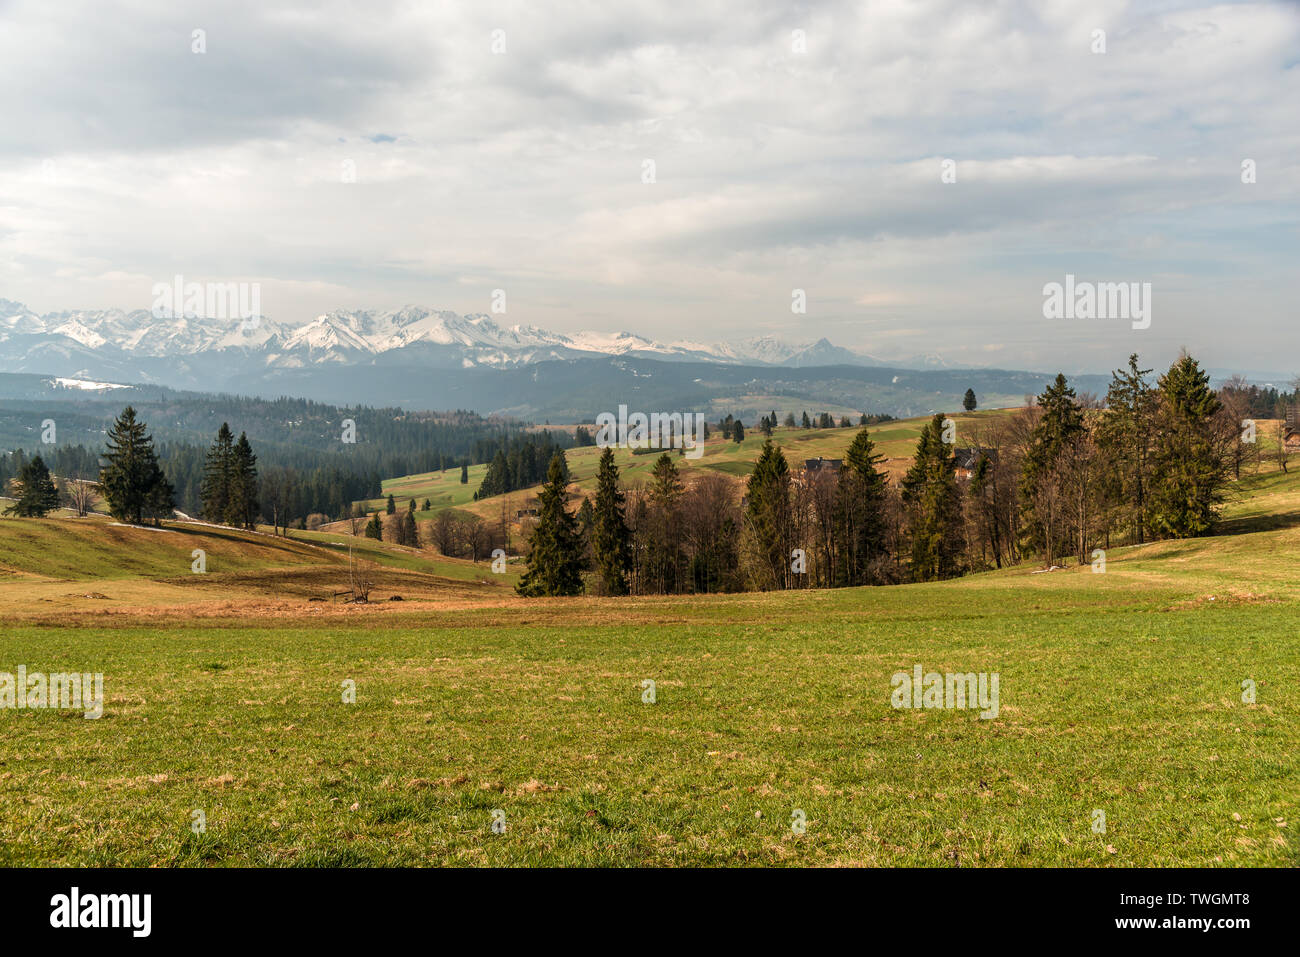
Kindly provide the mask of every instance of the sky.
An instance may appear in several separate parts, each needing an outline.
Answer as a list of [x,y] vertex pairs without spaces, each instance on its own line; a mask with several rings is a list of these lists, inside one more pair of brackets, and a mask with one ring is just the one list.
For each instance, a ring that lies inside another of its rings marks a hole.
[[[336,308],[393,309],[410,303],[468,314],[491,312],[494,290],[505,290],[506,313],[493,319],[567,332],[628,330],[663,340],[820,339],[887,359],[931,353],[967,365],[1104,373],[1138,351],[1147,365],[1169,363],[1184,346],[1215,368],[1290,371],[1299,364],[1300,208],[1300,4],[1161,2],[767,2],[760,0],[491,2],[101,2],[0,0],[0,296],[44,311],[150,307],[155,282],[258,282],[263,315],[295,324]],[[1044,318],[1045,284],[1076,282],[1151,284],[1151,324],[1137,330],[1127,318]],[[807,311],[793,312],[794,290],[803,290]]]

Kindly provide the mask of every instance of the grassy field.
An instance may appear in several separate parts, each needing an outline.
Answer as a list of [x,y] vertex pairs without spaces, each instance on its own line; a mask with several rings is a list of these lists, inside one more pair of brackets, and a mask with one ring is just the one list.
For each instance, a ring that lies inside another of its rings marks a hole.
[[[410,499],[416,499],[418,519],[430,518],[443,508],[460,508],[488,518],[497,518],[499,498],[476,503],[472,497],[484,478],[487,465],[470,466],[466,485],[460,483],[460,468],[398,477],[382,482],[383,497],[363,503],[371,510],[382,509],[390,493],[403,508]],[[754,427],[740,444],[723,438],[715,431],[706,442],[704,455],[696,459],[675,455],[675,463],[688,474],[693,469],[714,470],[740,479],[749,474],[766,438]],[[813,457],[841,458],[860,427],[840,429],[776,429],[772,440],[783,448],[793,465]],[[883,466],[897,479],[911,463],[922,427],[931,420],[927,417],[886,423],[869,428],[878,453],[886,457]],[[566,459],[577,490],[594,494],[597,468],[602,449],[591,446],[566,450]],[[623,484],[638,487],[649,480],[657,455],[634,455],[629,449],[614,449]],[[958,444],[964,444],[994,418],[1008,414],[1009,409],[950,415],[957,425]],[[508,498],[520,507],[537,493],[536,487],[512,493]],[[428,499],[432,508],[426,511],[421,506]]]
[[[166,522],[162,528],[124,527],[100,515],[83,518],[0,519],[0,613],[13,617],[60,617],[66,612],[93,612],[103,617],[127,613],[166,617],[174,608],[182,615],[289,613],[319,612],[315,602],[333,602],[348,584],[350,560],[375,584],[374,600],[432,600],[469,600],[509,590],[520,574],[513,562],[505,574],[492,574],[488,566],[371,540],[330,533],[291,530],[287,539],[270,534],[269,528],[248,532],[193,522]],[[203,551],[204,573],[194,571],[195,550]]]
[[[1248,479],[1222,536],[1111,550],[1106,571],[1012,569],[939,584],[699,598],[522,600],[486,569],[375,543],[367,547],[384,585],[370,607],[309,601],[334,586],[346,561],[328,535],[303,534],[292,542],[195,526],[157,532],[116,528],[101,520],[0,521],[0,670],[102,671],[106,714],[98,721],[68,711],[0,710],[0,863],[8,865],[871,865],[1296,866],[1292,832],[1300,790],[1300,580],[1300,475]],[[983,721],[971,710],[893,710],[890,675],[919,665],[937,672],[998,672],[999,716]],[[191,548],[209,549],[209,574],[189,573]],[[656,703],[642,703],[643,680],[656,681]],[[1106,812],[1106,834],[1092,832],[1095,809]],[[1256,682],[1256,703],[1242,702],[1244,680]],[[206,814],[205,833],[190,830],[193,810]],[[355,681],[356,703],[342,702],[343,682]],[[493,811],[504,813],[505,833],[493,833]],[[803,835],[790,826],[796,810],[807,818]]]

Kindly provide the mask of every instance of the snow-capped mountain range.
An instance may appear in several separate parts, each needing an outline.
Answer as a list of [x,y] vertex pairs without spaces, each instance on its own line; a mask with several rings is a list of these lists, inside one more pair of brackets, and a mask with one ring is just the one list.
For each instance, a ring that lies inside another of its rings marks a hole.
[[186,316],[160,318],[146,310],[90,310],[38,314],[19,303],[0,298],[0,361],[5,371],[128,378],[132,381],[166,381],[156,373],[159,362],[197,369],[235,362],[247,373],[251,363],[269,371],[338,365],[413,364],[439,368],[506,368],[548,360],[610,356],[747,365],[799,367],[841,365],[947,368],[937,356],[923,356],[886,362],[865,353],[835,346],[824,338],[812,343],[790,343],[771,335],[734,342],[662,342],[629,332],[564,334],[526,325],[501,326],[487,315],[466,315],[414,306],[392,311],[336,310],[299,325],[283,324],[265,316],[256,322]]

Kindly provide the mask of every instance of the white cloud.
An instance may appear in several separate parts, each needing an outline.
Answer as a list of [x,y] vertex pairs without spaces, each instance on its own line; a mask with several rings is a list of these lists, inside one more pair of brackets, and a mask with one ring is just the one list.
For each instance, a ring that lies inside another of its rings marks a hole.
[[[1250,361],[1261,343],[1300,345],[1290,312],[1295,295],[1300,14],[1292,4],[997,3],[699,2],[676,8],[648,0],[607,8],[582,2],[459,5],[195,3],[18,3],[8,4],[0,40],[0,106],[8,121],[0,161],[0,295],[42,309],[147,305],[148,280],[175,275],[262,281],[266,314],[296,322],[336,306],[394,307],[410,301],[466,312],[485,311],[492,288],[508,289],[511,319],[565,330],[631,328],[659,338],[721,338],[790,329],[848,344],[893,333],[900,352],[998,348],[998,364],[1110,368],[1136,348],[1158,360],[1185,343],[1219,366]],[[1157,282],[1157,314],[1144,339],[1085,326],[1042,326],[1038,289],[1066,273]],[[809,315],[789,314],[792,287],[808,289]],[[956,160],[957,183],[940,183],[939,160]],[[1258,183],[1240,184],[1240,162],[1257,161]],[[207,30],[207,53],[189,52],[193,28]],[[1107,30],[1107,53],[1088,52],[1095,27]],[[507,53],[490,52],[492,30],[505,30]],[[656,161],[657,183],[640,182],[645,158]],[[791,30],[805,30],[807,53],[791,50]]]

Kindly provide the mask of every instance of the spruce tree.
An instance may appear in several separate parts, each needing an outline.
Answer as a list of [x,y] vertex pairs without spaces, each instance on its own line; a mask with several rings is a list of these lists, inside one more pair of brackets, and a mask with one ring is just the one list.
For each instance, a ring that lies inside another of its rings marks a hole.
[[547,479],[539,494],[538,522],[530,538],[530,549],[527,559],[528,568],[515,588],[519,594],[529,597],[577,595],[582,591],[581,567],[582,561],[582,542],[575,517],[566,510],[565,503],[567,483],[562,453],[556,452],[549,464]]
[[1106,480],[1108,498],[1118,504],[1121,521],[1131,528],[1138,543],[1144,543],[1149,535],[1150,522],[1149,507],[1158,397],[1146,378],[1152,370],[1139,369],[1138,355],[1130,354],[1127,370],[1114,370],[1107,395],[1106,410],[1097,427],[1097,444],[1115,466]]
[[591,499],[584,496],[576,516],[576,520],[579,532],[581,555],[581,567],[584,571],[594,567],[593,539],[594,535],[594,507]]
[[763,587],[783,588],[787,586],[790,565],[792,508],[790,499],[791,481],[788,464],[780,448],[767,439],[747,483],[747,496],[746,519],[752,533],[764,579]]
[[[509,462],[503,449],[498,449],[493,456],[478,490],[473,495],[476,500],[506,493],[515,489],[511,478]],[[461,483],[465,485],[468,481],[467,465],[462,465]]]
[[737,419],[732,426],[732,439],[738,444],[743,443],[745,436],[744,427],[740,420]]
[[401,544],[414,548],[420,548],[420,541],[417,524],[414,517],[413,500],[411,506],[406,512],[402,521],[402,540]]
[[5,513],[22,517],[44,518],[49,512],[59,508],[59,496],[58,491],[48,469],[40,455],[36,455],[21,467],[18,478],[20,490],[16,503],[7,508]]
[[[667,594],[677,593],[682,583],[684,561],[680,507],[684,492],[684,486],[676,466],[669,455],[664,453],[656,460],[648,490],[650,503],[649,530],[645,559],[644,581],[656,592]],[[733,430],[739,427],[739,422],[733,424]]]
[[1066,546],[1062,510],[1060,504],[1059,460],[1076,438],[1084,433],[1083,414],[1075,399],[1076,392],[1069,387],[1063,374],[1059,374],[1036,400],[1043,412],[1032,432],[1022,466],[1021,485],[1022,506],[1025,516],[1024,525],[1030,546],[1042,551],[1045,564],[1051,564],[1055,556],[1064,552]]
[[463,462],[461,467],[460,484],[468,484],[469,479],[468,474],[468,463]]
[[841,584],[862,584],[878,580],[875,567],[886,553],[886,503],[888,475],[876,467],[886,457],[876,453],[868,429],[864,427],[857,434],[846,452],[837,492],[838,504],[845,531],[844,540],[845,560],[838,564],[844,570],[845,580]]
[[675,509],[684,490],[684,486],[677,468],[670,457],[664,452],[657,460],[651,476],[650,491],[651,497],[658,506],[666,511]]
[[977,399],[973,389],[968,388],[963,398],[963,407],[965,411],[970,412],[975,410],[977,406]]
[[902,483],[903,500],[909,511],[909,528],[912,540],[911,569],[915,581],[929,581],[951,577],[959,571],[959,561],[963,548],[963,531],[960,492],[956,483],[954,450],[942,440],[944,416],[937,413],[923,430],[918,443],[914,462]]
[[1183,354],[1158,381],[1159,405],[1153,463],[1156,480],[1151,492],[1151,517],[1157,531],[1171,537],[1199,536],[1209,532],[1216,521],[1230,475],[1230,463],[1226,449],[1215,428],[1215,419],[1221,408],[1220,400],[1209,386],[1209,376],[1190,355]]
[[594,523],[594,509],[590,498],[584,497],[577,513],[577,519],[580,530],[585,539],[589,540]]
[[396,507],[394,497],[391,493],[387,496],[386,509],[386,514],[393,515],[396,513]]
[[174,506],[174,491],[159,466],[151,435],[147,433],[145,424],[137,420],[134,408],[128,405],[109,428],[106,455],[107,464],[101,471],[100,485],[112,516],[123,522],[142,524],[146,516],[155,519],[169,514]]
[[1059,374],[1037,399],[1037,404],[1042,410],[1042,415],[1032,434],[1030,448],[1026,455],[1026,473],[1031,477],[1049,467],[1061,450],[1072,438],[1084,429],[1082,411],[1077,403],[1075,390],[1068,385],[1064,374]]
[[599,582],[604,593],[610,595],[625,595],[628,591],[627,573],[630,562],[630,533],[625,522],[624,505],[625,497],[619,486],[619,473],[612,448],[605,448],[599,461],[596,492],[592,523],[592,548]]
[[201,517],[210,522],[222,523],[227,521],[233,465],[233,435],[227,423],[223,422],[215,440],[206,455],[200,492],[201,502]]
[[372,516],[364,531],[366,537],[377,540],[382,540],[383,536],[383,527],[378,511],[372,515]]
[[258,476],[255,456],[245,434],[241,432],[240,437],[232,449],[229,476],[228,495],[224,517],[224,523],[241,528],[254,528],[260,509],[258,498]]

